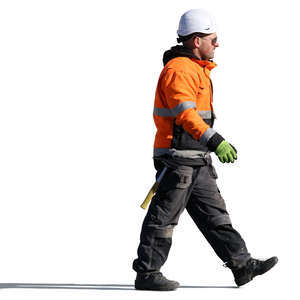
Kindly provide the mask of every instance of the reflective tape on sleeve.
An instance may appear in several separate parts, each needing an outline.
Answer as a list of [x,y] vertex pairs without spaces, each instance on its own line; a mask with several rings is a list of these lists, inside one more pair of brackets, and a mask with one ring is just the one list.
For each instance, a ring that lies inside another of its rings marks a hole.
[[197,111],[199,115],[200,116],[204,119],[211,119],[212,117],[212,112],[210,111]]
[[196,103],[192,101],[186,101],[179,104],[175,107],[173,109],[167,108],[160,108],[154,107],[154,115],[165,117],[175,117],[187,109],[192,108],[196,108]]
[[173,113],[171,109],[167,108],[160,108],[154,107],[154,109],[153,114],[157,116],[166,117],[173,117]]
[[208,128],[201,137],[199,141],[201,144],[206,145],[208,141],[216,132],[216,131],[211,128]]

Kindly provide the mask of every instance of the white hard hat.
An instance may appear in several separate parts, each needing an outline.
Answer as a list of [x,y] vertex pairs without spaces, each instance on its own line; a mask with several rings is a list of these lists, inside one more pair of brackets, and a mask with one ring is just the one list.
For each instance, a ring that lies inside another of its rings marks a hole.
[[183,14],[180,19],[178,31],[177,32],[179,36],[186,36],[196,32],[198,32],[206,34],[210,34],[216,32],[216,24],[215,19],[210,13],[203,9],[191,9]]

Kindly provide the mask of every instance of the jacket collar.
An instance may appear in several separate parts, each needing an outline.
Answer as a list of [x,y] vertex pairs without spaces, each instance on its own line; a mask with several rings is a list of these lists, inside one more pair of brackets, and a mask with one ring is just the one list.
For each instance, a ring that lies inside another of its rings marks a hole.
[[210,60],[201,60],[192,58],[192,60],[198,64],[203,67],[205,67],[209,70],[211,70],[218,65],[214,62]]
[[183,46],[179,45],[172,47],[171,48],[171,49],[164,52],[163,59],[164,66],[172,59],[178,57],[188,57],[192,60],[198,64],[202,67],[206,67],[209,70],[213,69],[216,65],[217,64],[212,61],[208,60],[201,60],[196,57],[191,50]]

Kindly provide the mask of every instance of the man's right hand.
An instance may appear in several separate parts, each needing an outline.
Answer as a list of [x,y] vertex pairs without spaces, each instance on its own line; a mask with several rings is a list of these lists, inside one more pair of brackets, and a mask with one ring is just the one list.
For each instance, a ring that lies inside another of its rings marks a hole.
[[233,163],[237,158],[237,153],[234,147],[226,141],[224,139],[218,146],[215,151],[215,152],[219,159],[222,163],[229,163],[229,162]]

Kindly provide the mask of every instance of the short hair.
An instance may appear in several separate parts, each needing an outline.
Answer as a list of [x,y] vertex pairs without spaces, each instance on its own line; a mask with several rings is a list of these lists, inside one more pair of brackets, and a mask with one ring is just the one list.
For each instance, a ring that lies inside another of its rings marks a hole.
[[195,36],[199,37],[201,38],[209,35],[209,34],[198,32],[194,32],[196,33],[193,33],[189,35],[185,36],[180,36],[180,34],[178,39],[177,37],[177,42],[180,43],[180,42],[184,42],[194,37]]

